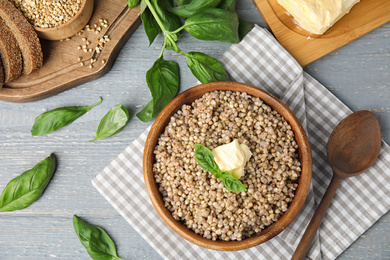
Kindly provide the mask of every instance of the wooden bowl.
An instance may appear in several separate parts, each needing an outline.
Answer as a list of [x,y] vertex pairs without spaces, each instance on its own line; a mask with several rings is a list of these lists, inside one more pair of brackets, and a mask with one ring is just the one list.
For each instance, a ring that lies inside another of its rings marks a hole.
[[94,7],[94,0],[84,0],[80,9],[78,13],[68,21],[64,24],[57,27],[49,28],[33,27],[37,33],[38,37],[43,39],[50,40],[59,40],[68,38],[73,36],[79,32],[80,30],[84,28],[89,21],[92,15]]
[[[296,117],[287,106],[278,99],[265,91],[255,87],[246,84],[233,82],[215,82],[200,85],[187,90],[176,97],[166,106],[156,119],[152,126],[146,141],[143,158],[143,171],[146,188],[151,201],[158,213],[169,226],[182,237],[195,244],[210,249],[228,251],[246,249],[260,244],[267,241],[275,236],[285,229],[293,220],[297,216],[305,201],[308,193],[311,179],[312,169],[312,163],[311,152],[308,139],[303,128]],[[260,98],[285,118],[292,127],[297,142],[299,146],[299,155],[302,170],[295,196],[288,209],[279,219],[255,236],[239,241],[214,241],[197,234],[188,228],[182,223],[174,219],[170,211],[166,209],[154,177],[153,170],[153,165],[155,161],[153,152],[160,136],[169,122],[171,116],[185,104],[190,104],[195,100],[207,93],[217,90],[225,90],[246,92],[250,95]]]

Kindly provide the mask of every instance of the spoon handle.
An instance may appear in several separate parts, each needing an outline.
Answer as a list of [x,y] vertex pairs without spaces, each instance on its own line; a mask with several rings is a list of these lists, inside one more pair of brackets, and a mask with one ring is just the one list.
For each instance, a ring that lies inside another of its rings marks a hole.
[[315,235],[329,206],[340,183],[344,179],[333,173],[333,177],[328,187],[309,224],[297,247],[295,252],[292,257],[292,260],[301,260],[305,259],[305,257]]

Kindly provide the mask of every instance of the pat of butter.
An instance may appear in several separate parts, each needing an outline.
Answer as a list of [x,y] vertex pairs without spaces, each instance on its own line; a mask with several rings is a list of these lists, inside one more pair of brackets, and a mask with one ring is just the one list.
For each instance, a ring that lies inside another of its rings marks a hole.
[[238,180],[244,173],[244,168],[246,164],[249,160],[252,154],[248,146],[244,144],[240,144],[237,139],[232,142],[228,144],[222,145],[212,150],[212,152],[214,155],[214,160],[222,171],[227,171],[233,175]]
[[292,15],[297,22],[299,26],[308,31],[314,34],[322,34],[332,26],[342,17],[349,12],[354,5],[361,0],[278,0],[278,3],[286,9],[288,13]]

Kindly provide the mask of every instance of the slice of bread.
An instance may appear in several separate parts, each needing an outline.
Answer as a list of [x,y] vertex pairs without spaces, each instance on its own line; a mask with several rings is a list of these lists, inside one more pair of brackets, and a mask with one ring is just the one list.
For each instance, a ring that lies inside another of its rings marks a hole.
[[38,37],[33,27],[27,20],[23,15],[12,3],[7,0],[0,0],[0,16],[13,34],[18,44],[22,54],[23,60],[23,73],[28,74],[37,69],[41,67],[43,63],[43,55],[41,45]]
[[3,63],[5,79],[5,83],[12,81],[16,79],[21,75],[23,66],[23,61],[20,49],[13,35],[5,24],[1,18],[0,21],[0,54],[2,63]]

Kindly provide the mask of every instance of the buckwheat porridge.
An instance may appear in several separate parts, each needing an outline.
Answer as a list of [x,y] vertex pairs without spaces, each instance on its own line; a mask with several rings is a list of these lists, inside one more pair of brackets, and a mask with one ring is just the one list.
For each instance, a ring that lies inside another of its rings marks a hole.
[[[208,92],[190,105],[185,105],[172,116],[170,121],[160,138],[154,151],[156,160],[153,169],[154,175],[166,207],[172,214],[175,219],[180,221],[190,229],[208,239],[228,241],[235,240],[242,240],[258,233],[281,217],[294,197],[301,171],[301,164],[298,157],[298,146],[290,125],[280,114],[272,109],[259,98],[251,96],[244,92],[220,91]],[[197,164],[194,154],[194,145],[198,142],[211,150],[217,147],[231,142],[235,139],[248,146],[252,154],[244,169],[244,174],[239,179],[248,191],[236,193],[228,191],[220,180],[213,175],[205,171]]]

